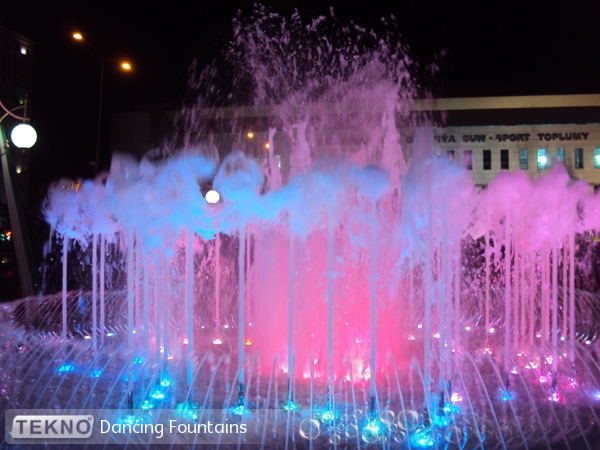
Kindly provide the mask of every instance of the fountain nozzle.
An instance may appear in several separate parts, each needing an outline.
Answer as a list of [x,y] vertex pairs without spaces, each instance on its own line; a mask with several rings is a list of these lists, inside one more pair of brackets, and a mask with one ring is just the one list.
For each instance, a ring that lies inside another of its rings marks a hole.
[[129,410],[134,408],[133,393],[132,391],[129,391],[127,395],[127,402]]
[[238,387],[238,406],[240,407],[244,407],[245,402],[244,389],[244,384],[242,383],[240,383]]

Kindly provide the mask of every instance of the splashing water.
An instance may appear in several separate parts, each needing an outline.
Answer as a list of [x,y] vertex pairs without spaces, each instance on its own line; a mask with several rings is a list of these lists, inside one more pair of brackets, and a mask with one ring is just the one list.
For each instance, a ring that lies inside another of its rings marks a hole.
[[[600,226],[600,203],[584,183],[572,181],[562,165],[535,182],[520,172],[502,174],[483,192],[476,192],[468,171],[434,152],[433,132],[410,118],[410,99],[424,95],[413,75],[415,67],[394,33],[375,34],[352,23],[340,26],[334,16],[306,21],[297,14],[285,19],[259,6],[251,18],[234,20],[234,38],[225,49],[225,61],[234,69],[229,97],[213,66],[192,81],[192,87],[204,94],[183,108],[184,148],[157,160],[154,152],[139,163],[121,154],[114,157],[109,175],[80,183],[61,181],[49,191],[45,216],[66,250],[62,265],[80,278],[83,291],[69,291],[66,275],[62,293],[23,300],[3,306],[0,335],[6,360],[0,369],[2,408],[98,408],[176,409],[196,418],[198,410],[225,409],[242,416],[254,410],[280,410],[280,426],[273,424],[272,440],[306,439],[318,446],[379,443],[402,448],[496,445],[512,448],[564,445],[590,446],[589,437],[598,433],[600,368],[595,357],[600,296],[581,289],[594,233]],[[249,136],[241,103],[267,112]],[[401,148],[399,137],[406,130],[415,136],[412,149]],[[266,420],[253,431],[267,445]],[[214,130],[227,125],[234,131],[221,138]],[[208,113],[211,100],[226,99]]]

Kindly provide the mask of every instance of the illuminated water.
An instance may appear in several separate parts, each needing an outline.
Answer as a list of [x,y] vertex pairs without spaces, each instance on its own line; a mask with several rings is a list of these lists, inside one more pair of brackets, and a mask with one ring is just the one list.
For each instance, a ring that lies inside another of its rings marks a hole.
[[[137,161],[115,156],[108,177],[78,183],[62,181],[49,191],[46,213],[53,230],[54,257],[63,258],[64,292],[5,305],[0,327],[2,408],[158,408],[229,409],[233,414],[261,409],[279,411],[280,428],[253,430],[265,447],[286,446],[299,439],[317,447],[376,443],[403,448],[476,448],[481,444],[504,448],[593,448],[600,410],[600,368],[596,358],[599,296],[590,291],[595,231],[600,227],[600,203],[585,184],[572,181],[560,165],[534,183],[521,172],[503,173],[484,191],[476,193],[469,171],[436,152],[431,128],[414,126],[407,99],[419,95],[403,48],[351,27],[328,36],[325,18],[303,31],[297,16],[281,27],[280,19],[258,14],[253,20],[237,22],[237,37],[227,49],[228,58],[240,69],[235,88],[250,88],[255,106],[270,106],[275,113],[271,123],[249,127],[234,117],[230,142],[213,136],[201,118],[207,95],[183,111],[196,136],[166,159]],[[401,148],[399,136],[406,131],[415,137],[412,148]],[[218,204],[208,203],[203,197],[210,186],[221,195]],[[219,162],[215,148],[229,155]]]

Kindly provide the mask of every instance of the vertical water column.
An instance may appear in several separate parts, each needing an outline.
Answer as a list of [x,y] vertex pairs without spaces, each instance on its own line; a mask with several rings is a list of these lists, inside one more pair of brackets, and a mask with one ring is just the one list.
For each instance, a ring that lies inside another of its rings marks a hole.
[[186,289],[187,307],[186,311],[187,331],[187,350],[186,354],[187,372],[187,387],[191,386],[193,373],[192,364],[192,359],[194,347],[194,342],[193,323],[194,319],[193,314],[193,296],[194,288],[193,284],[194,276],[193,270],[194,262],[194,231],[188,228],[188,240],[186,250]]
[[568,239],[566,236],[563,240],[562,263],[563,270],[562,279],[562,317],[563,321],[562,332],[563,339],[566,339],[568,331],[568,316],[567,312],[568,310],[568,306],[567,291],[568,293],[567,284],[568,274],[567,270],[568,266],[567,262],[568,246]]
[[134,334],[133,336],[134,328],[134,264],[134,232],[130,229],[128,233],[127,252],[127,318],[128,350],[129,354],[132,359],[129,368],[129,375],[128,390],[130,394],[133,390],[133,372]]
[[157,366],[160,362],[161,344],[161,302],[163,263],[162,252],[160,255],[156,255],[156,260],[154,274],[154,301],[155,323],[155,359]]
[[460,348],[461,318],[461,304],[460,300],[461,292],[461,280],[462,270],[461,266],[462,262],[461,249],[461,241],[459,240],[457,244],[457,250],[455,251],[454,280],[454,300],[455,298],[454,317],[455,346],[457,353]]
[[569,317],[570,339],[570,361],[572,365],[574,365],[575,359],[575,262],[574,258],[575,254],[575,234],[572,230],[569,235]]
[[219,339],[220,335],[220,277],[221,273],[220,268],[220,251],[221,243],[220,234],[217,230],[215,241],[215,331],[215,339]]
[[291,224],[291,217],[290,219],[289,256],[289,269],[288,292],[288,405],[289,403],[288,410],[292,409],[293,396],[292,387],[293,355],[293,328],[294,322],[293,318],[294,306],[294,237]]
[[97,346],[97,283],[98,279],[97,256],[98,249],[97,246],[97,234],[93,233],[92,236],[92,346],[95,353]]
[[504,366],[506,377],[510,370],[510,337],[511,325],[510,321],[511,303],[511,224],[510,212],[508,211],[505,218],[505,341],[505,345]]
[[333,272],[334,240],[333,214],[331,205],[329,205],[328,215],[327,240],[327,303],[328,307],[327,312],[327,352],[328,356],[327,363],[328,391],[327,399],[328,405],[333,412],[335,407],[334,398],[334,373],[333,350],[333,333],[334,315],[333,294],[333,280],[334,276]]
[[485,342],[487,348],[487,343],[488,335],[490,327],[490,268],[489,239],[489,230],[486,230],[484,238],[485,242],[484,243],[485,270]]
[[373,212],[372,210],[371,243],[371,266],[370,289],[370,308],[371,330],[371,365],[370,392],[371,412],[373,415],[376,411],[376,381],[377,369],[376,360],[377,338],[376,297],[377,275],[377,264],[378,252],[377,241],[378,231],[377,202],[373,198],[372,203]]
[[519,306],[521,301],[520,278],[520,266],[521,264],[517,236],[513,236],[515,244],[514,253],[514,258],[513,281],[514,291],[513,314],[513,334],[514,338],[513,343],[513,348],[516,349],[519,347]]
[[104,346],[105,330],[105,265],[106,247],[106,243],[105,234],[101,234],[100,247],[100,331],[100,344],[102,348]]
[[558,251],[556,245],[552,245],[552,331],[552,363],[553,383],[556,379],[557,373],[557,361],[558,357],[557,353],[558,341],[558,264]]
[[245,402],[244,393],[244,347],[245,297],[245,285],[244,280],[245,276],[245,272],[244,268],[245,264],[245,258],[246,236],[245,223],[241,223],[239,231],[239,243],[238,266],[238,305],[239,309],[238,316],[238,365],[239,369],[238,380],[238,406],[243,407]]
[[63,236],[63,244],[62,267],[62,336],[63,342],[67,337],[67,267],[68,245],[68,237]]
[[[432,208],[431,203],[428,208],[427,233],[426,249],[425,254],[424,285],[424,303],[425,307],[424,316],[424,369],[425,409],[428,410],[428,397],[430,393],[431,374],[430,369],[431,335],[431,315],[433,288],[432,265],[433,229]],[[431,195],[428,196],[431,200]]]
[[143,269],[143,317],[144,341],[145,357],[148,362],[149,354],[149,340],[150,342],[149,333],[149,328],[150,324],[149,320],[149,305],[150,301],[149,294],[150,285],[149,276],[149,259],[147,254],[144,258]]

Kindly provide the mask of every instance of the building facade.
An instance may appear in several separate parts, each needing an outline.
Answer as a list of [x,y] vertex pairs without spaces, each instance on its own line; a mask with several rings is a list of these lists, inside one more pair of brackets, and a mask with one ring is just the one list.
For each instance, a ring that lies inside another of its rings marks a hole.
[[[600,124],[572,125],[572,124],[559,125],[478,126],[463,126],[439,128],[434,128],[434,140],[437,154],[445,154],[452,160],[456,161],[472,173],[474,183],[479,186],[486,186],[502,171],[523,170],[533,179],[544,175],[556,164],[564,164],[572,178],[584,180],[594,186],[600,186]],[[402,144],[409,154],[413,151],[411,134],[403,136]]]

